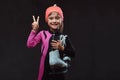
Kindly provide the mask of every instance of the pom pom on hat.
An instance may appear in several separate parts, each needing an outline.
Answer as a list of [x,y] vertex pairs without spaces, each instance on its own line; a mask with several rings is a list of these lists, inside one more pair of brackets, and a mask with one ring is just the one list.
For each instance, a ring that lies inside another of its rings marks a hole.
[[45,19],[47,23],[48,19],[48,15],[52,12],[56,12],[62,17],[62,21],[64,19],[63,12],[61,8],[55,4],[54,5],[47,8],[45,14]]

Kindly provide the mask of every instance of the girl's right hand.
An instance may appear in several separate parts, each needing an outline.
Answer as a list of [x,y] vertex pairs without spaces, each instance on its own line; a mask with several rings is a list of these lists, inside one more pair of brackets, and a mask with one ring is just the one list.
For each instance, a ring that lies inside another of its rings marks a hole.
[[39,16],[37,17],[37,21],[34,16],[32,16],[33,18],[32,28],[34,28],[31,30],[37,31],[39,27]]

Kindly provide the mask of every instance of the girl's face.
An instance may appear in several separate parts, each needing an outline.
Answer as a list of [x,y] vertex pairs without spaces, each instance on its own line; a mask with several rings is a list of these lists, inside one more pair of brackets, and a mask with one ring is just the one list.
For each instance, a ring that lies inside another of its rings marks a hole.
[[59,29],[62,23],[62,19],[60,15],[56,12],[52,12],[48,17],[48,26],[49,26],[51,31],[55,31]]

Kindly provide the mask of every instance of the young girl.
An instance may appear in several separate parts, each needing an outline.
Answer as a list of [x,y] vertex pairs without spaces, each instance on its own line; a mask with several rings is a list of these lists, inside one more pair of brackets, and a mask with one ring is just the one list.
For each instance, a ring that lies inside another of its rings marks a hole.
[[52,6],[51,6],[46,9],[45,18],[46,21],[49,27],[49,29],[47,30],[43,30],[37,33],[39,26],[39,16],[37,17],[37,21],[33,15],[33,18],[32,29],[30,34],[29,35],[27,42],[27,45],[30,49],[30,47],[34,47],[39,43],[41,43],[41,56],[38,78],[38,80],[64,80],[65,78],[64,76],[66,68],[70,67],[69,66],[67,62],[68,61],[75,55],[75,51],[70,41],[70,40],[67,35],[63,35],[62,30],[63,32],[63,22],[64,18],[62,9],[58,6],[56,4]]

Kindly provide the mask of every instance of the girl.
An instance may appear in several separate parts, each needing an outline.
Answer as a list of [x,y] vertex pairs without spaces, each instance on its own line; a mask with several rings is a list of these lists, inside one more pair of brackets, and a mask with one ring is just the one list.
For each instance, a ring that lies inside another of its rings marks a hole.
[[32,29],[30,34],[29,35],[27,42],[27,45],[30,49],[30,47],[34,47],[39,43],[41,43],[42,44],[41,49],[41,56],[38,78],[38,80],[63,80],[65,79],[64,74],[66,72],[64,72],[69,65],[68,64],[66,61],[71,59],[75,55],[75,51],[67,35],[63,35],[62,33],[63,29],[63,22],[64,18],[62,9],[58,6],[56,4],[52,6],[51,6],[46,9],[45,18],[46,21],[49,27],[49,29],[47,30],[43,30],[38,33],[37,33],[39,26],[39,16],[37,17],[37,21],[33,15],[33,18]]

